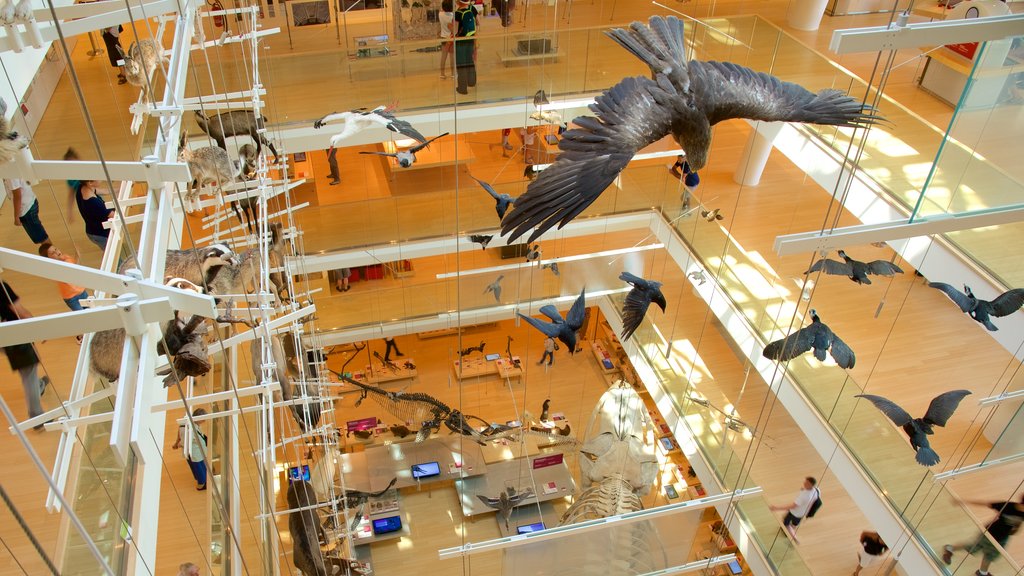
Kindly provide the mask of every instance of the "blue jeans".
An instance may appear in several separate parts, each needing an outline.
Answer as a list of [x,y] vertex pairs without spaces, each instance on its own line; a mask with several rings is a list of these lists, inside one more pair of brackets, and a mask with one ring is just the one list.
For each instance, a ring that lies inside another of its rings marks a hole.
[[189,466],[196,481],[199,486],[205,486],[207,482],[207,467],[204,461],[193,462],[191,459],[187,459]]
[[88,298],[88,293],[84,289],[81,293],[71,298],[64,299],[64,301],[71,311],[79,311],[84,309],[80,302],[84,299]]
[[99,247],[101,251],[105,251],[109,236],[92,234],[86,233],[89,240]]
[[39,218],[39,209],[38,200],[35,200],[25,215],[18,217],[21,224],[33,243],[38,244],[42,244],[48,239],[48,235]]
[[41,405],[40,397],[42,389],[42,384],[38,374],[39,363],[22,368],[18,369],[19,374],[22,384],[29,415],[30,418],[43,414],[44,411]]

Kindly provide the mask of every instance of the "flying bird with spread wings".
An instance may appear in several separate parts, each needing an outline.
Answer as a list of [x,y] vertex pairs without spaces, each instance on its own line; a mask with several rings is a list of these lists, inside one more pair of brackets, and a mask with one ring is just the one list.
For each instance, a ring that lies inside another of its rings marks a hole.
[[610,185],[640,149],[670,134],[686,153],[692,171],[699,171],[706,165],[711,139],[711,126],[728,119],[741,118],[754,120],[802,122],[845,127],[865,127],[880,121],[873,109],[836,89],[826,89],[815,94],[798,85],[732,63],[692,60],[686,58],[683,22],[674,16],[652,16],[647,25],[635,21],[629,29],[616,28],[607,32],[611,38],[649,66],[653,77],[627,77],[598,97],[590,108],[597,117],[583,116],[572,121],[578,127],[564,133],[559,143],[560,153],[556,162],[531,183],[512,213],[503,221],[502,232],[514,240],[531,229],[530,242],[555,225],[561,228],[587,208]]
[[501,275],[485,288],[484,294],[493,293],[496,302],[500,303],[501,289],[502,291],[501,285],[504,275]]
[[958,305],[962,312],[966,313],[972,318],[983,325],[990,331],[998,331],[997,327],[991,322],[990,317],[1002,317],[1010,315],[1020,309],[1024,303],[1024,289],[1020,288],[1010,290],[1002,294],[992,301],[983,300],[976,297],[970,287],[965,284],[964,288],[965,292],[961,292],[949,284],[938,282],[929,282],[928,286],[942,291],[953,301]]
[[933,426],[944,427],[964,397],[972,393],[967,390],[955,390],[938,395],[930,403],[924,418],[912,418],[908,412],[892,401],[880,396],[867,394],[855,395],[858,397],[867,399],[896,425],[902,428],[909,438],[912,446],[916,453],[916,461],[923,466],[932,466],[940,463],[940,457],[930,446],[928,435],[933,435]]
[[498,193],[490,184],[477,178],[473,177],[473,178],[496,202],[496,210],[499,220],[503,219],[510,205],[514,204],[517,199],[507,194]]
[[493,498],[478,494],[476,495],[485,505],[498,511],[503,519],[507,530],[509,527],[510,519],[513,509],[523,503],[524,500],[534,497],[534,492],[530,487],[522,491],[518,491],[513,487],[506,487],[505,491],[501,492],[497,498]]
[[840,262],[826,258],[818,259],[805,273],[821,271],[825,274],[847,276],[850,280],[859,284],[868,285],[872,283],[867,275],[874,275],[893,276],[897,273],[903,274],[903,270],[891,262],[884,260],[876,260],[868,263],[855,260],[847,255],[844,250],[839,250],[838,254],[845,262]]
[[621,340],[628,340],[639,326],[652,302],[656,303],[664,313],[667,305],[665,298],[660,289],[661,283],[639,277],[625,271],[620,274],[619,278],[633,287],[627,295],[624,303],[622,316],[623,320],[623,330],[621,336]]
[[480,244],[483,250],[486,250],[487,246],[493,238],[493,235],[470,235],[469,240],[474,243]]
[[397,158],[396,159],[399,165],[404,168],[409,168],[416,162],[416,153],[427,147],[433,142],[438,139],[448,135],[446,132],[425,142],[403,150],[393,153],[374,151],[360,151],[359,154],[377,155]]
[[533,105],[538,108],[545,105],[549,105],[550,101],[547,96],[543,89],[539,89],[533,96]]
[[375,126],[382,126],[393,132],[398,133],[422,143],[426,143],[426,138],[407,121],[401,120],[394,116],[392,109],[384,106],[380,106],[368,111],[364,108],[357,109],[347,112],[333,112],[314,122],[314,128],[318,129],[328,124],[339,121],[344,122],[343,130],[331,138],[330,148],[335,148],[339,142],[357,133]]
[[557,338],[567,346],[571,355],[576,351],[577,332],[582,326],[586,316],[585,289],[583,289],[564,319],[553,305],[544,305],[538,311],[549,318],[551,322],[540,320],[518,313],[517,315],[547,336],[553,338]]
[[701,217],[710,223],[714,223],[715,221],[719,221],[724,220],[724,216],[721,213],[721,208],[716,208],[712,210],[701,210],[700,213]]
[[812,324],[797,331],[782,339],[769,343],[763,351],[762,355],[766,358],[783,361],[787,361],[813,349],[815,358],[823,362],[826,358],[826,351],[830,352],[833,358],[840,367],[848,369],[855,366],[855,355],[851,348],[836,335],[827,325],[822,323],[815,309],[811,309]]

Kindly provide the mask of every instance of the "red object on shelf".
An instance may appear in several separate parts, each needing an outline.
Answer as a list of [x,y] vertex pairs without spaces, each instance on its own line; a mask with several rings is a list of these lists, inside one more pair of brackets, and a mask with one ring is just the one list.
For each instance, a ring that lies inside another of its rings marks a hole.
[[978,48],[978,42],[967,42],[969,43],[949,44],[945,45],[946,48],[968,60],[973,60]]

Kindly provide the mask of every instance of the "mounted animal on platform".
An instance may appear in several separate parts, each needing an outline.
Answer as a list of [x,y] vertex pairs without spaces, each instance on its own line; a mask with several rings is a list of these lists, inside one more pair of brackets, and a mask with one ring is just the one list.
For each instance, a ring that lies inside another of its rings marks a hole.
[[187,163],[193,180],[189,185],[185,197],[185,210],[191,213],[199,208],[200,196],[208,183],[213,183],[219,204],[223,204],[222,190],[224,186],[230,185],[241,177],[247,166],[255,162],[255,153],[253,147],[247,144],[240,149],[242,156],[240,160],[232,161],[226,150],[218,147],[210,146],[193,149],[187,148],[187,135],[183,134],[180,143],[179,160]]
[[127,53],[119,46],[116,46],[124,62],[124,73],[128,83],[142,88],[144,95],[149,96],[151,85],[155,80],[153,73],[161,62],[168,63],[168,59],[162,55],[162,49],[153,39],[146,39],[136,42],[131,45]]
[[235,110],[209,116],[198,110],[194,112],[196,121],[200,128],[207,134],[216,141],[219,147],[226,149],[226,137],[250,135],[256,146],[256,154],[259,155],[264,145],[268,147],[274,156],[274,162],[278,161],[279,156],[273,144],[261,131],[265,129],[267,121],[266,117],[261,115],[258,120],[252,110]]
[[468,347],[464,349],[459,351],[460,359],[471,354],[474,352],[480,352],[482,355],[487,342],[481,341],[479,345],[475,346]]

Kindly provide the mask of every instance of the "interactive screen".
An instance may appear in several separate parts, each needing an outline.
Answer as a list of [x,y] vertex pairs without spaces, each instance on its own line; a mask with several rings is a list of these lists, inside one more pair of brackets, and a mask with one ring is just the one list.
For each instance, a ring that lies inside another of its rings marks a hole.
[[672,451],[675,447],[673,439],[669,437],[663,437],[659,439],[662,446],[665,451]]
[[485,356],[485,360],[490,361],[498,360],[501,356],[497,353],[491,353],[493,354],[488,354]]
[[372,527],[375,535],[379,535],[398,531],[402,529],[401,516],[394,516],[392,517],[382,518],[372,520]]
[[741,566],[737,560],[732,560],[728,565],[732,575],[737,575],[741,574],[743,570]]
[[348,431],[356,431],[369,430],[375,428],[377,424],[377,418],[375,417],[360,419],[346,422],[346,427]]
[[309,465],[301,465],[301,471],[299,466],[291,467],[289,468],[288,477],[290,482],[300,481],[298,480],[310,481],[310,470]]
[[416,464],[411,467],[412,475],[415,479],[430,477],[440,475],[440,470],[439,465],[437,461],[431,462]]
[[524,534],[541,531],[545,529],[543,522],[538,522],[533,524],[525,525],[521,525],[517,527],[517,534]]

